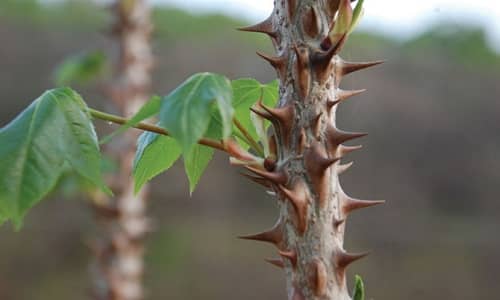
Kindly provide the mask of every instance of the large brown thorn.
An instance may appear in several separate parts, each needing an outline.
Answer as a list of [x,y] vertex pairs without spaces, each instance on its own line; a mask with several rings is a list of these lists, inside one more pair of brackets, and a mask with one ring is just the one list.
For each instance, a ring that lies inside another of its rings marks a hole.
[[281,258],[275,259],[271,259],[267,258],[269,259],[265,259],[265,261],[279,268],[283,269],[285,266],[283,260]]
[[349,196],[345,194],[345,193],[342,189],[339,190],[342,206],[342,211],[344,215],[347,215],[353,211],[359,209],[366,208],[382,204],[386,203],[385,202],[384,200],[378,200],[372,201],[356,199]]
[[257,51],[256,53],[262,58],[270,63],[273,68],[277,71],[278,75],[280,78],[284,78],[286,72],[287,56],[285,51],[282,56],[276,57],[267,55]]
[[270,243],[274,245],[279,249],[283,248],[282,247],[284,237],[283,236],[283,226],[280,220],[272,228],[264,232],[256,234],[243,236],[239,236],[240,239],[252,240]]
[[334,46],[332,44],[328,35],[323,42],[321,47],[326,47],[326,51],[316,51],[312,57],[312,64],[317,78],[320,83],[322,83],[326,81],[331,72],[330,72],[333,66],[331,62],[333,57],[339,52],[341,48],[345,41],[347,35],[345,33]]
[[268,35],[275,40],[278,36],[277,32],[273,29],[272,18],[271,16],[267,18],[267,19],[260,23],[250,26],[239,28],[238,29],[238,30],[248,32],[252,32],[263,33]]
[[382,60],[369,62],[349,62],[340,60],[339,62],[339,66],[340,76],[344,76],[351,73],[368,68],[374,66],[381,64],[385,61]]
[[360,253],[353,253],[353,254],[345,252],[343,249],[335,254],[334,261],[337,269],[336,271],[340,273],[344,273],[346,268],[351,264],[356,261],[367,256],[370,252]]
[[326,130],[327,137],[327,141],[331,147],[332,148],[336,148],[341,144],[347,141],[366,136],[367,135],[366,133],[354,132],[347,132],[340,130],[333,126],[334,125],[329,124]]
[[288,176],[282,171],[277,171],[271,172],[263,170],[258,169],[250,166],[244,166],[246,169],[252,172],[257,175],[266,179],[276,185],[281,185],[285,184],[288,180]]
[[281,185],[278,186],[279,190],[283,193],[286,199],[290,201],[295,211],[297,218],[297,228],[300,235],[304,234],[307,228],[308,210],[308,197],[306,185],[302,181],[296,180],[291,191]]
[[309,94],[311,75],[309,69],[309,51],[307,47],[300,46],[293,46],[296,54],[296,63],[295,65],[297,77],[297,82],[300,95],[304,100]]

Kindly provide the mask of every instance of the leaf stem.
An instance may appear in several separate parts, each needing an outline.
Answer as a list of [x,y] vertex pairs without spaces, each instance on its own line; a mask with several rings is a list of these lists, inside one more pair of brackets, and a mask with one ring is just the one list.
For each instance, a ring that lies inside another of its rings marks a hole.
[[[95,118],[103,120],[122,125],[128,123],[129,119],[119,116],[107,113],[90,108],[88,108],[88,112]],[[159,134],[167,136],[170,136],[169,132],[163,128],[155,125],[143,122],[141,122],[132,127],[134,128]],[[220,151],[227,152],[226,148],[222,142],[216,140],[205,138],[203,138],[198,141],[198,144],[210,147]]]
[[244,136],[246,141],[257,151],[259,155],[264,156],[264,150],[262,146],[256,141],[255,140],[243,126],[240,122],[240,121],[235,118],[234,117],[233,122],[235,125],[243,135]]

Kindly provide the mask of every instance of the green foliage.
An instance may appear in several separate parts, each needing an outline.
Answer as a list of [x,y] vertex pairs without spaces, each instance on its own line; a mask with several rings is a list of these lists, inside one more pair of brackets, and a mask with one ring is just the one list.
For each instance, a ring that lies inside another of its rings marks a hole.
[[184,156],[184,161],[185,171],[188,177],[190,185],[190,193],[193,192],[200,179],[202,175],[212,158],[214,153],[214,149],[204,146],[200,145],[196,145],[189,154]]
[[180,156],[182,152],[181,148],[175,140],[169,137],[150,132],[145,132],[138,138],[138,146],[134,163],[133,174],[135,181],[135,192],[138,192],[145,183],[161,173],[169,169]]
[[355,286],[353,290],[353,295],[352,299],[355,300],[363,300],[365,299],[364,284],[361,277],[358,275],[356,275],[355,278]]
[[159,112],[161,105],[161,97],[157,96],[152,96],[150,100],[131,118],[130,117],[129,121],[114,132],[103,138],[100,143],[103,144],[108,143],[113,137],[126,131],[126,130],[135,126],[144,120],[154,116]]
[[[261,136],[257,131],[252,120],[250,108],[261,98],[262,103],[270,107],[276,106],[278,99],[278,81],[276,80],[266,84],[262,84],[256,80],[251,78],[244,78],[232,81],[233,97],[233,106],[235,110],[235,117],[255,140],[260,140]],[[245,140],[239,137],[238,138],[239,142],[246,146],[247,149],[249,146]],[[266,122],[266,127],[270,125]],[[234,132],[238,131],[235,127]]]
[[173,138],[177,140],[186,155],[192,150],[194,145],[204,136],[209,126],[214,107],[221,117],[222,129],[222,138],[225,139],[231,135],[233,115],[234,111],[231,104],[232,94],[230,82],[227,78],[221,75],[210,73],[199,73],[192,76],[163,99],[159,117],[159,125],[166,129]]
[[96,79],[104,73],[106,69],[106,56],[100,51],[94,51],[92,52],[76,55],[66,58],[56,69],[54,77],[56,84],[60,86],[75,84],[86,84]]
[[101,160],[97,139],[86,105],[80,96],[70,88],[60,88],[45,92],[42,96],[37,99],[15,119],[0,130],[0,196],[0,215],[4,219],[10,219],[19,227],[23,217],[29,208],[38,202],[55,186],[60,176],[70,168],[87,180],[104,191],[110,193],[102,179],[100,170]]

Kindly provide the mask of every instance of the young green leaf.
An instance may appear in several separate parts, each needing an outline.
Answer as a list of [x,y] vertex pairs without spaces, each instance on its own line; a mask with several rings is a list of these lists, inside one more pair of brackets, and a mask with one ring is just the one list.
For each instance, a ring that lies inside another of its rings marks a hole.
[[221,118],[223,139],[228,138],[231,133],[234,110],[231,104],[232,95],[232,91],[230,83],[228,79],[221,75],[210,73],[198,73],[189,78],[172,92],[164,98],[161,107],[159,118],[160,118],[159,125],[163,127],[170,133],[172,137],[178,141],[185,154],[190,153],[194,146],[205,134],[209,125],[213,112],[213,107],[216,106]]
[[142,121],[151,117],[155,115],[159,112],[161,105],[161,98],[158,96],[153,96],[146,104],[142,106],[138,112],[131,118],[130,118],[128,122],[119,127],[117,130],[112,133],[101,139],[100,144],[104,144],[108,143],[111,139],[117,135],[121,134],[130,128],[135,126]]
[[184,155],[184,160],[185,170],[189,180],[190,186],[190,193],[193,192],[208,164],[212,158],[214,153],[214,149],[201,145],[195,145],[190,153]]
[[145,183],[161,173],[169,169],[179,157],[182,151],[177,142],[173,139],[169,137],[150,132],[144,132],[138,139],[136,155],[134,161],[133,174],[135,181],[134,189],[136,193],[140,190]]
[[362,279],[359,275],[356,275],[355,278],[355,286],[353,292],[353,300],[364,300],[365,298],[364,285]]
[[73,56],[67,58],[56,68],[54,77],[56,84],[60,86],[73,84],[74,83],[85,84],[93,80],[103,74],[106,69],[106,57],[102,51],[95,51]]
[[349,30],[348,33],[350,33],[355,29],[362,17],[364,12],[364,10],[363,6],[364,0],[358,0],[353,12],[352,22]]
[[5,219],[12,219],[15,225],[20,226],[22,218],[31,207],[42,199],[56,184],[62,173],[67,170],[65,163],[81,176],[106,192],[110,193],[102,179],[100,168],[100,154],[96,135],[84,102],[78,94],[69,88],[59,88],[46,92],[37,99],[16,118],[0,130],[0,214]]
[[[276,106],[278,99],[278,84],[277,80],[271,82],[267,84],[262,84],[256,80],[251,78],[244,78],[232,81],[233,97],[233,105],[235,109],[235,117],[243,126],[255,140],[259,140],[260,137],[252,121],[250,108],[262,97],[262,102],[266,105],[272,107]],[[245,146],[246,144],[243,140],[239,139]],[[266,129],[269,124],[270,123],[266,122]]]

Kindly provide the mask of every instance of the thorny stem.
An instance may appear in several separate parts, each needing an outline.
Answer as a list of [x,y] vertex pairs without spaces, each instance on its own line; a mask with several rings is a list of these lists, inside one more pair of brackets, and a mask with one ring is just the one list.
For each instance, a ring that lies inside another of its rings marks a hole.
[[[88,108],[90,115],[98,119],[118,124],[123,125],[129,122],[129,119],[97,110],[96,109]],[[155,133],[167,136],[171,136],[169,132],[163,128],[155,125],[143,122],[141,122],[131,127],[138,129]],[[198,144],[210,147],[220,151],[227,152],[226,148],[222,142],[207,138],[203,138],[198,141]]]

